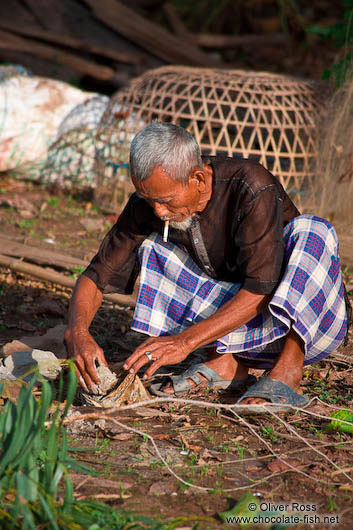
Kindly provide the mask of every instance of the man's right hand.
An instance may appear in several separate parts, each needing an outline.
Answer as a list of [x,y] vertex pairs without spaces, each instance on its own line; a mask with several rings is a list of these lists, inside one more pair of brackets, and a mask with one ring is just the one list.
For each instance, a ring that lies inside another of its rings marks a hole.
[[96,369],[96,362],[107,365],[103,351],[98,345],[88,331],[91,323],[102,301],[103,295],[94,282],[89,278],[83,275],[77,280],[70,303],[68,319],[69,324],[65,334],[65,340],[69,356],[74,357],[75,361],[75,365],[79,383],[85,390],[89,390],[95,393],[96,389],[95,384],[100,382]]
[[98,345],[88,331],[76,331],[68,328],[65,333],[65,340],[69,356],[74,358],[76,372],[80,386],[86,390],[91,390],[94,394],[96,389],[95,383],[101,383],[96,370],[96,362],[107,365],[103,350]]

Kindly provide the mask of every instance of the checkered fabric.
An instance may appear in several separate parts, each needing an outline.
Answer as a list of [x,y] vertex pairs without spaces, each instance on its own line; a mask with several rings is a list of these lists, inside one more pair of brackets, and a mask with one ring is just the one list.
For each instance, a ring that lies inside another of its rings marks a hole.
[[[219,353],[233,352],[249,365],[264,368],[271,366],[283,347],[285,337],[292,327],[303,340],[305,347],[305,364],[312,364],[326,357],[336,349],[343,340],[347,329],[347,321],[342,280],[338,252],[338,240],[334,229],[327,221],[314,216],[302,215],[291,220],[284,229],[283,237],[285,242],[284,265],[282,277],[274,293],[267,310],[236,330],[225,336],[219,338],[215,344]],[[173,335],[210,316],[220,307],[235,295],[242,285],[212,279],[203,272],[185,252],[172,243],[163,241],[158,233],[154,233],[141,244],[139,255],[141,263],[141,280],[132,328],[152,336]]]

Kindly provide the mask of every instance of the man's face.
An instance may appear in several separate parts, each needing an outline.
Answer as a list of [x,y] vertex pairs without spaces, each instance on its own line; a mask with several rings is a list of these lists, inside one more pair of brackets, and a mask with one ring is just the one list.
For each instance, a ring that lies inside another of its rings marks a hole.
[[143,181],[134,180],[132,175],[132,180],[138,194],[145,199],[147,203],[151,205],[156,216],[163,220],[167,220],[176,222],[180,222],[190,217],[198,211],[201,211],[205,206],[201,207],[204,185],[201,177],[201,182],[197,171],[194,171],[190,174],[188,183],[185,186],[183,183],[172,180],[166,172],[159,166],[154,169],[151,176]]

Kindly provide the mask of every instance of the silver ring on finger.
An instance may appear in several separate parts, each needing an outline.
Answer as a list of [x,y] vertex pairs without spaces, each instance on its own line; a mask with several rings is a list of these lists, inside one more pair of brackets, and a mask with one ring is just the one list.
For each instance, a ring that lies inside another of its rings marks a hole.
[[145,354],[150,362],[151,361],[153,360],[152,355],[153,354],[149,351],[145,352]]

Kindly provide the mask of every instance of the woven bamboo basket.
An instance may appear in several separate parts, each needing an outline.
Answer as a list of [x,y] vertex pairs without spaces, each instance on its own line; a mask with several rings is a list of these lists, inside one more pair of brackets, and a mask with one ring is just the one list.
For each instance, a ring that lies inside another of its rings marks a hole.
[[124,204],[132,190],[128,175],[129,148],[131,139],[143,126],[155,120],[179,124],[193,134],[200,146],[203,154],[213,155],[223,153],[229,156],[239,156],[259,162],[277,176],[296,202],[300,204],[300,196],[306,181],[312,177],[311,167],[316,155],[315,130],[315,118],[323,103],[324,95],[321,84],[314,81],[296,79],[288,76],[259,72],[168,66],[149,71],[132,81],[128,87],[115,95],[103,116],[96,135],[97,167],[97,180],[96,199],[102,208],[116,211]]

